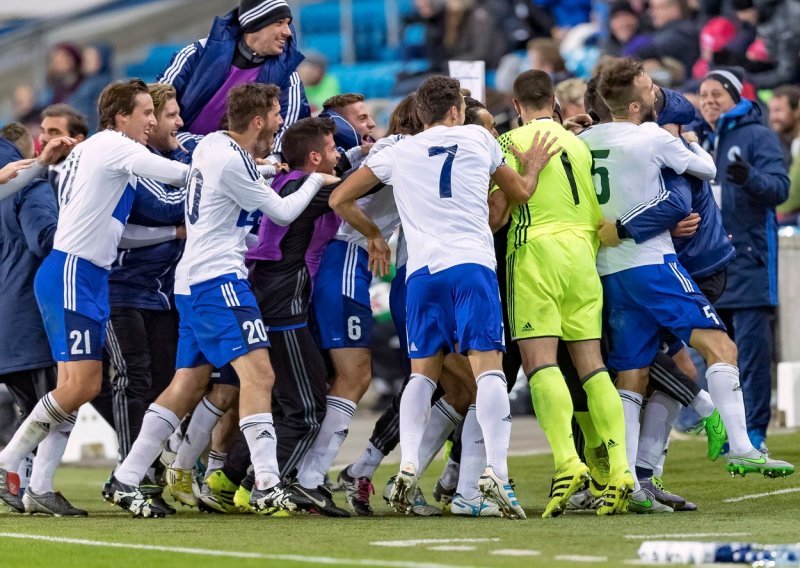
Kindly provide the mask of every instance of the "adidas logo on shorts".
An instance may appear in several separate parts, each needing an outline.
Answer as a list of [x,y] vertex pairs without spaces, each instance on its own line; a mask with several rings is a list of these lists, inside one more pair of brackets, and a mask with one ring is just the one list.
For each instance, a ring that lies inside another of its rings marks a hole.
[[530,323],[531,322],[526,322],[523,327],[522,330],[525,331],[533,331],[534,328],[533,327]]
[[412,352],[418,351],[418,350],[414,342],[412,342],[409,348],[409,351]]

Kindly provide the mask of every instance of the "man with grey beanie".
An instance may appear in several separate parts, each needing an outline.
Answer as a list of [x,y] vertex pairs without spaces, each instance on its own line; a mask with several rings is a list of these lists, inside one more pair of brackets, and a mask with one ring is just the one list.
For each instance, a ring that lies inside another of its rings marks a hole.
[[310,108],[300,79],[296,70],[304,56],[298,51],[294,35],[291,9],[285,0],[241,0],[238,8],[223,16],[215,19],[208,37],[194,42],[176,53],[169,65],[157,80],[175,86],[187,131],[203,135],[221,129],[225,112],[225,103],[228,91],[239,84],[254,82],[277,85],[281,89],[280,102],[284,123],[273,151],[280,152],[280,139],[285,129],[298,120],[310,116]]

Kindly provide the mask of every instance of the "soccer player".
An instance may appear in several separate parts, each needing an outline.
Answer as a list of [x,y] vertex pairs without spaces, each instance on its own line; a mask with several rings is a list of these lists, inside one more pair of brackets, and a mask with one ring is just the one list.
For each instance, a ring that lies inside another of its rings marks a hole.
[[[535,193],[528,202],[513,209],[511,226],[508,232],[507,274],[511,335],[518,343],[522,356],[523,370],[529,378],[532,398],[538,419],[553,450],[556,471],[543,517],[556,516],[563,511],[570,497],[589,478],[589,468],[579,459],[572,437],[573,406],[569,391],[557,362],[558,339],[566,342],[587,397],[591,418],[583,413],[576,413],[584,431],[596,432],[608,449],[611,473],[598,514],[621,513],[633,481],[627,464],[622,406],[604,364],[600,349],[602,318],[602,289],[595,267],[598,244],[596,230],[601,215],[591,178],[592,158],[586,145],[552,119],[555,102],[552,83],[548,75],[542,71],[530,70],[518,76],[514,84],[514,104],[525,124],[500,137],[501,148],[506,148],[506,160],[519,171],[522,166],[508,149],[511,144],[526,150],[529,139],[537,137],[554,140],[561,150],[558,160],[551,160],[539,175],[543,190]],[[599,446],[596,440],[590,440],[590,448]]]
[[[795,470],[791,465],[761,454],[750,444],[744,424],[744,408],[738,375],[736,347],[725,332],[725,328],[711,305],[677,260],[670,233],[666,230],[640,244],[627,238],[617,247],[602,247],[598,256],[598,270],[602,277],[610,331],[611,349],[608,362],[618,373],[617,382],[625,414],[627,451],[630,468],[635,466],[640,426],[639,417],[650,365],[659,348],[662,329],[666,329],[699,351],[709,365],[706,374],[711,396],[729,433],[729,467],[763,472],[769,475],[785,475]],[[620,219],[635,207],[646,209],[664,198],[662,167],[670,168],[677,174],[688,173],[705,180],[713,179],[716,169],[712,158],[694,141],[687,148],[681,141],[654,123],[655,92],[652,80],[644,73],[640,62],[623,58],[604,69],[597,89],[613,115],[613,122],[593,127],[581,134],[594,156],[594,179],[599,201],[606,219]],[[647,497],[635,478],[636,492],[630,497],[636,501],[646,501]]]
[[[189,167],[152,154],[146,148],[150,132],[156,125],[153,102],[146,85],[141,80],[113,82],[103,90],[98,103],[102,131],[81,144],[70,153],[59,187],[61,206],[53,250],[40,267],[35,280],[35,290],[54,358],[58,363],[58,387],[42,398],[0,455],[0,498],[15,510],[22,511],[22,504],[13,486],[17,475],[8,470],[41,443],[48,444],[72,430],[78,407],[94,398],[100,390],[102,378],[102,354],[109,311],[108,286],[109,271],[135,196],[136,176],[148,177],[176,185],[183,185]],[[51,510],[68,510],[70,503],[59,493],[49,493],[46,507]],[[50,457],[56,465],[62,456],[54,453]]]
[[213,369],[231,363],[241,382],[239,426],[248,442],[255,470],[256,485],[251,495],[251,504],[257,511],[274,507],[293,510],[308,505],[308,501],[298,497],[281,484],[275,455],[276,442],[271,410],[271,393],[274,377],[266,349],[270,344],[256,301],[248,284],[244,259],[246,234],[262,212],[279,224],[287,225],[301,213],[325,182],[337,182],[338,178],[314,173],[298,191],[284,199],[280,198],[260,175],[252,158],[267,155],[282,123],[278,87],[253,83],[232,88],[227,101],[228,131],[220,131],[207,136],[198,144],[193,156],[186,206],[187,243],[184,254],[176,270],[176,298],[180,319],[177,371],[172,383],[148,409],[141,431],[128,456],[111,478],[112,501],[136,516],[151,517],[163,516],[164,512],[145,499],[137,486],[184,415],[198,403],[204,393]]
[[381,181],[393,186],[408,246],[407,311],[408,347],[413,369],[400,404],[400,438],[402,462],[390,500],[395,509],[406,513],[418,482],[419,445],[430,415],[430,399],[438,381],[445,350],[456,351],[453,330],[457,332],[458,350],[468,355],[477,384],[477,415],[485,440],[487,464],[479,484],[485,496],[498,504],[506,517],[526,518],[509,482],[506,461],[511,423],[505,377],[501,369],[502,321],[491,232],[488,225],[488,190],[491,177],[514,203],[526,201],[536,189],[538,174],[550,155],[548,146],[536,145],[518,158],[529,167],[524,178],[505,165],[499,145],[489,132],[476,125],[463,126],[465,104],[458,80],[435,75],[424,82],[417,91],[417,109],[426,130],[378,153],[334,191],[330,203],[343,219],[368,238],[369,264],[378,275],[388,270],[390,251],[378,226],[357,207],[355,200]]

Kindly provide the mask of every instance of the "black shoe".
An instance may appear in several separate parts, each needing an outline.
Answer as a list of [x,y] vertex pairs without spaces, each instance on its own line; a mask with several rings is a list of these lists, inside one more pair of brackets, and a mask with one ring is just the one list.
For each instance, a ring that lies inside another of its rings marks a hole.
[[279,483],[267,489],[258,489],[254,487],[251,493],[249,504],[258,512],[265,512],[282,509],[288,511],[307,510],[315,504],[312,501],[294,491],[293,487],[289,487],[282,483]]
[[163,487],[150,481],[146,476],[139,488],[143,496],[150,499],[154,505],[156,505],[164,510],[169,515],[174,515],[177,511],[163,499]]
[[325,485],[321,485],[314,489],[308,489],[301,486],[299,482],[294,482],[289,488],[297,495],[303,498],[311,504],[307,507],[302,508],[311,512],[317,512],[325,516],[343,518],[350,517],[350,513],[336,505],[332,498],[332,494]]
[[370,479],[366,477],[355,478],[348,473],[350,466],[346,466],[339,474],[337,480],[344,489],[346,496],[346,500],[356,514],[360,516],[373,516],[373,511],[369,502],[370,494],[375,494],[374,488]]
[[47,492],[40,494],[35,493],[28,488],[22,499],[25,508],[25,512],[29,514],[40,513],[60,517],[68,516],[75,517],[84,517],[88,516],[87,511],[75,507],[59,492]]
[[152,498],[146,497],[138,487],[122,483],[112,476],[108,483],[108,491],[114,504],[127,511],[134,517],[155,518],[163,518],[169,513],[160,503],[154,502]]
[[15,511],[21,513],[25,511],[24,505],[19,495],[19,477],[17,473],[8,471],[0,467],[0,500]]

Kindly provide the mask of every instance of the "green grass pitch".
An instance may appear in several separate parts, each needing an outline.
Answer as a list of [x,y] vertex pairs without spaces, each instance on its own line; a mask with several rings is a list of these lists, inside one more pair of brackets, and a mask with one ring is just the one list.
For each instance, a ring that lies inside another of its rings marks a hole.
[[[501,519],[419,518],[399,516],[387,508],[379,497],[386,479],[395,472],[395,465],[381,467],[376,474],[375,518],[331,519],[305,515],[283,518],[207,515],[183,508],[176,516],[165,519],[135,519],[103,502],[98,492],[108,472],[95,469],[63,468],[58,474],[55,485],[76,504],[91,511],[88,519],[60,519],[0,513],[0,567],[70,567],[91,568],[104,566],[225,567],[363,566],[424,567],[620,566],[637,559],[636,550],[645,538],[680,539],[680,535],[703,535],[683,539],[783,543],[800,541],[800,475],[774,481],[757,476],[730,478],[724,468],[724,457],[714,464],[706,459],[704,439],[673,442],[665,476],[667,487],[699,504],[699,512],[652,516],[631,515],[609,518],[574,513],[546,521],[540,518],[549,486],[552,464],[550,455],[510,458],[510,468],[529,518],[526,522]],[[777,457],[800,463],[800,432],[770,437],[770,448]],[[429,497],[442,463],[437,460],[421,484]],[[723,500],[779,491],[783,492],[734,502]],[[407,541],[391,546],[373,544],[382,541]],[[335,494],[338,504],[344,505],[343,493]],[[18,535],[37,536],[37,540],[21,539]],[[60,541],[54,539],[76,539],[84,543]],[[151,549],[134,548],[129,545],[147,545]]]

